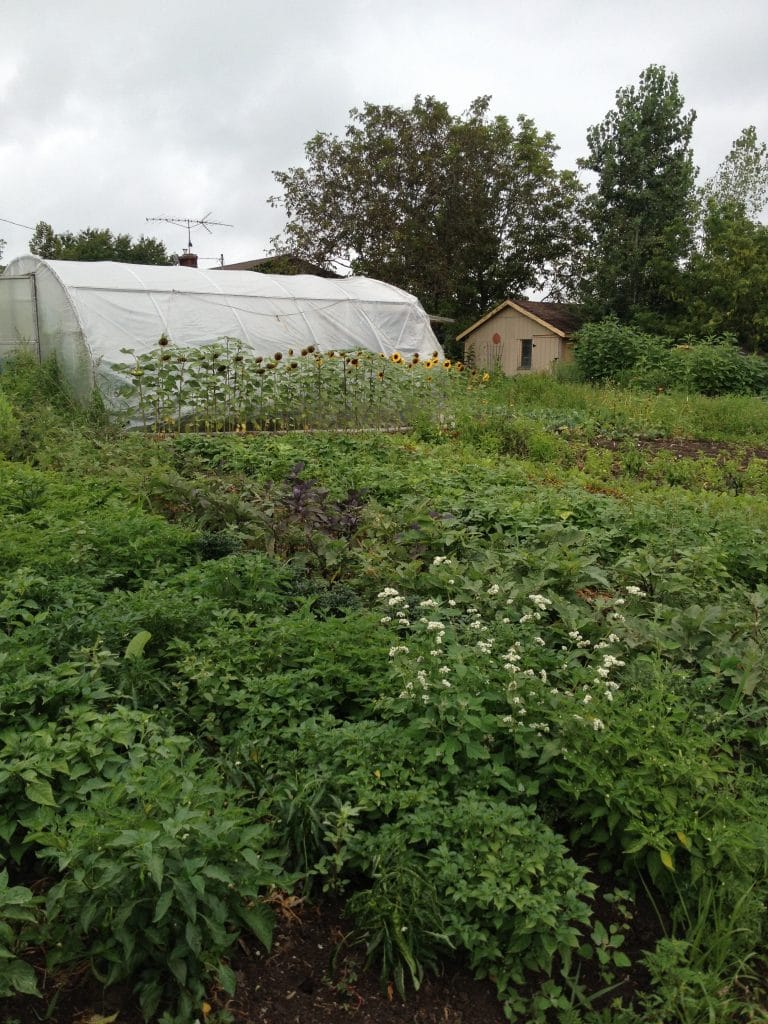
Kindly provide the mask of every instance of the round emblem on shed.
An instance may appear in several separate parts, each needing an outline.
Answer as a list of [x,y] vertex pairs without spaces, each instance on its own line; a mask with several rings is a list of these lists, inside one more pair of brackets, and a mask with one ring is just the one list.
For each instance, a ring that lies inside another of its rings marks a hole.
[[496,345],[500,344],[502,339],[501,338],[500,334],[497,332],[493,334],[492,339],[493,343]]

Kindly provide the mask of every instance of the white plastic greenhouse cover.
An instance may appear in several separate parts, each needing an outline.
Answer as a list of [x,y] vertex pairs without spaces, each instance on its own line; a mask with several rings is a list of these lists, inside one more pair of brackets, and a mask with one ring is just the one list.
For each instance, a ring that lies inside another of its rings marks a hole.
[[19,311],[20,289],[3,285],[9,279],[26,278],[35,282],[32,297],[41,359],[54,354],[75,395],[86,400],[95,384],[109,401],[121,382],[111,365],[127,361],[121,349],[132,348],[138,355],[153,349],[162,333],[179,346],[199,346],[226,337],[239,338],[256,356],[314,345],[319,351],[359,348],[390,355],[397,351],[406,356],[417,353],[424,358],[436,350],[442,354],[424,310],[414,296],[386,283],[362,277],[330,279],[307,275],[269,275],[248,271],[209,270],[102,262],[49,261],[27,254],[11,261],[0,279],[0,333],[29,316],[30,298],[25,292],[26,309]]

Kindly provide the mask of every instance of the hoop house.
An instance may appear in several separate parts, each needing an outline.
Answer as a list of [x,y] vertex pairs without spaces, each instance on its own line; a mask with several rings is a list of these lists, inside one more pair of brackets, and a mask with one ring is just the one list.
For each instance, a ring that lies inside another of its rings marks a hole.
[[11,261],[0,279],[0,354],[25,343],[35,347],[42,359],[54,355],[75,397],[86,402],[95,386],[109,402],[122,380],[111,365],[125,361],[121,349],[132,348],[138,355],[152,350],[163,333],[177,346],[201,346],[226,336],[240,339],[256,356],[314,345],[320,351],[361,348],[391,356],[397,350],[406,357],[417,353],[424,358],[439,348],[426,313],[413,295],[383,282],[360,277],[329,279],[307,275],[268,275],[247,271],[205,270],[186,267],[166,267],[104,262],[49,261],[27,254]]

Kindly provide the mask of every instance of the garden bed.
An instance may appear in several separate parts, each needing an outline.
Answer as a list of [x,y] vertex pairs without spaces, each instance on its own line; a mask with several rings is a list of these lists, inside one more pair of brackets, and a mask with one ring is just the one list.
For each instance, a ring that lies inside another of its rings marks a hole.
[[[138,1013],[163,1024],[348,1020],[470,1024],[502,1019],[549,1024],[642,1024],[763,1019],[768,1007],[763,985],[768,934],[767,628],[768,502],[759,463],[637,450],[630,439],[614,452],[584,444],[584,466],[544,414],[540,432],[505,431],[505,383],[492,382],[497,393],[464,394],[449,438],[439,423],[416,423],[413,434],[182,435],[159,445],[143,436],[100,434],[24,394],[8,415],[0,488],[0,742],[0,908],[0,976],[7,1019],[87,1020],[95,1014],[134,1024]],[[752,449],[768,448],[768,438],[755,429]]]

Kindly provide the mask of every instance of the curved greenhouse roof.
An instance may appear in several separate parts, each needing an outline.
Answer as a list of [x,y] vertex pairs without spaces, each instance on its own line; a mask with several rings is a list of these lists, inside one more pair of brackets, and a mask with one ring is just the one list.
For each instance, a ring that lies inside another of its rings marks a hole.
[[121,349],[129,348],[140,354],[153,349],[162,334],[179,346],[200,346],[226,336],[240,339],[253,354],[262,355],[314,345],[321,351],[361,348],[380,353],[426,356],[439,347],[425,312],[414,296],[386,283],[362,277],[330,279],[307,275],[269,275],[246,271],[209,270],[103,262],[49,261],[27,254],[11,261],[0,279],[0,349],[26,342],[38,345],[41,357],[56,355],[63,374],[77,396],[86,399],[95,385],[109,398],[119,381],[111,365],[125,360]]

